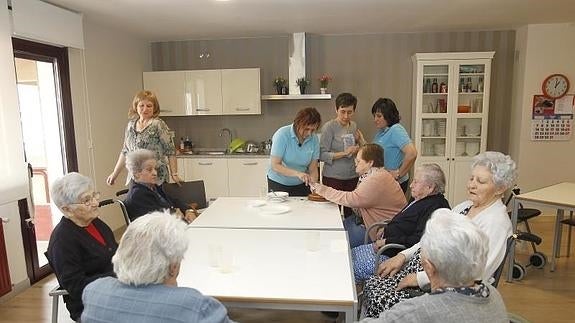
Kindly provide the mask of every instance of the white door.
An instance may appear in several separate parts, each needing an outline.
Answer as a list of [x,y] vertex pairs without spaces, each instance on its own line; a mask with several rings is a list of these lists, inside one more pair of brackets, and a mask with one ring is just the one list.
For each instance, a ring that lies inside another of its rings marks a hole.
[[185,80],[185,72],[181,71],[162,71],[158,72],[143,72],[143,79],[144,89],[151,91],[155,94],[158,99],[160,106],[160,112],[162,116],[181,116],[187,114],[186,107]]
[[222,70],[222,80],[223,114],[261,114],[260,72],[259,68],[253,68],[251,69],[226,69]]
[[195,115],[222,115],[222,97],[221,70],[198,70],[196,71],[188,71],[184,72],[186,76],[186,93],[188,97],[187,101],[189,106],[190,114]]

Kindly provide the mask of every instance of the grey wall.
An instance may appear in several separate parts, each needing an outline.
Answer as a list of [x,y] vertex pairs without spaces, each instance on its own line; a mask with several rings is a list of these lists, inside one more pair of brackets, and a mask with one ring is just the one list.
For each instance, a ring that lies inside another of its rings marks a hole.
[[[358,110],[354,118],[368,139],[375,133],[370,112],[373,102],[380,97],[391,97],[397,104],[402,117],[402,124],[411,132],[412,106],[412,54],[419,52],[496,51],[492,69],[492,75],[488,143],[488,149],[508,152],[508,138],[515,43],[515,31],[503,31],[420,33],[376,34],[362,35],[307,35],[306,45],[307,49],[306,65],[308,77],[312,79],[311,93],[319,93],[318,77],[326,72],[334,78],[327,91],[333,94],[333,100],[262,101],[262,116],[233,116],[165,117],[167,122],[176,132],[177,136],[190,135],[198,146],[224,146],[224,141],[217,136],[220,128],[227,127],[234,131],[234,136],[260,141],[269,138],[278,127],[291,122],[298,109],[309,106],[318,108],[324,121],[334,118],[334,97],[341,92],[350,92],[358,97]],[[259,67],[261,71],[261,94],[275,94],[271,81],[278,76],[288,77],[288,47],[289,37],[285,37],[190,41],[175,41],[151,43],[152,70],[207,69]],[[199,58],[204,53],[210,53],[210,58]]]

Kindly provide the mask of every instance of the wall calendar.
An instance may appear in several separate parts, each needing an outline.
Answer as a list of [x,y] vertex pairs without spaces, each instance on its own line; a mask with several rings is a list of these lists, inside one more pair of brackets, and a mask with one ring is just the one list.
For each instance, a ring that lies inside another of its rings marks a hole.
[[553,141],[570,140],[572,135],[575,100],[575,95],[566,95],[558,99],[551,99],[542,95],[534,95],[533,100],[531,130],[531,140],[536,141]]

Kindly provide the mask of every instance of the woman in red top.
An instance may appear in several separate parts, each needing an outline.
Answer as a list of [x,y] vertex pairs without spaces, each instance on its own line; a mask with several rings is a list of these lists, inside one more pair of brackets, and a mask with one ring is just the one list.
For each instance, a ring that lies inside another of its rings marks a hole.
[[51,235],[46,255],[61,287],[68,291],[69,295],[64,296],[64,301],[72,319],[76,321],[80,319],[83,308],[81,296],[85,286],[98,278],[108,276],[114,276],[111,260],[118,246],[111,229],[102,221],[98,218],[99,214],[99,193],[95,192],[92,180],[85,176],[74,172],[66,175],[56,180],[51,187],[51,196],[54,203],[64,215],[54,229]]

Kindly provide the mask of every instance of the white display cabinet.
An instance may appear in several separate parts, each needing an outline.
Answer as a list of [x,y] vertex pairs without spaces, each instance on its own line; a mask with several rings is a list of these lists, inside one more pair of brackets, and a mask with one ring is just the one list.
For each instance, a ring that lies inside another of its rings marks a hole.
[[453,207],[467,198],[466,185],[473,157],[486,149],[491,62],[495,52],[460,52],[458,53],[418,53],[412,56],[414,77],[413,100],[413,117],[414,140],[418,153],[416,166],[426,163],[436,163],[442,167],[447,179],[446,197]]

